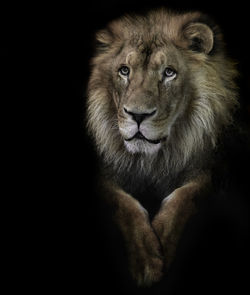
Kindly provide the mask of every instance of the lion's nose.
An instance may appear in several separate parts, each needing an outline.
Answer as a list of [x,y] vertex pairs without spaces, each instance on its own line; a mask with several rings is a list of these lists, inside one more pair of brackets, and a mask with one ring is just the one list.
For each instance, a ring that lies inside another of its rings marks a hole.
[[154,115],[156,113],[156,109],[150,112],[144,113],[133,112],[124,107],[124,109],[125,113],[126,113],[132,116],[132,119],[137,122],[138,126],[138,128],[140,124],[144,119]]

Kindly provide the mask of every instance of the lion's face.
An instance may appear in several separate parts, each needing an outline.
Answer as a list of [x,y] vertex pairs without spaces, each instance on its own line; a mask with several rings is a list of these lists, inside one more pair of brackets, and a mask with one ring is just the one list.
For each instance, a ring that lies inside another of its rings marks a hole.
[[171,127],[187,106],[189,96],[187,92],[191,92],[192,87],[186,82],[189,80],[188,73],[188,66],[184,58],[173,45],[169,44],[158,46],[150,44],[142,44],[135,48],[131,47],[127,48],[118,56],[113,65],[113,82],[115,86],[114,98],[117,109],[119,131],[124,141],[126,148],[133,153],[137,152],[152,153],[157,152],[163,143],[167,141],[171,131]]
[[225,56],[223,39],[219,29],[216,25],[211,25],[201,13],[194,13],[174,14],[164,10],[149,13],[146,17],[125,17],[111,22],[106,29],[97,32],[97,39],[99,43],[96,56],[92,60],[92,71],[88,86],[88,127],[94,137],[98,149],[108,163],[112,163],[118,167],[127,166],[136,159],[157,159],[164,155],[163,161],[167,166],[171,162],[173,167],[183,166],[187,160],[198,152],[202,153],[214,147],[219,133],[222,128],[230,123],[232,111],[237,104],[234,78],[236,74],[234,64]]

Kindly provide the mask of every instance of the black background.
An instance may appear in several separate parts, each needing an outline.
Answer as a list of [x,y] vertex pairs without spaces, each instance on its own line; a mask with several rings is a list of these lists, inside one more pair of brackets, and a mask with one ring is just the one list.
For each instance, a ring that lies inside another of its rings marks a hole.
[[[249,270],[248,249],[249,219],[249,204],[247,188],[247,184],[249,177],[249,154],[242,152],[248,149],[244,146],[237,145],[228,154],[233,163],[228,173],[230,192],[220,195],[217,200],[210,203],[197,219],[194,226],[188,230],[180,247],[178,257],[170,274],[162,283],[149,289],[143,290],[135,289],[127,277],[124,261],[120,260],[121,254],[117,248],[122,246],[118,244],[110,245],[111,241],[102,226],[106,222],[102,213],[97,210],[97,203],[94,191],[96,170],[96,160],[92,145],[85,133],[84,125],[85,115],[86,85],[90,71],[89,64],[90,59],[93,54],[94,34],[112,19],[130,12],[142,12],[154,7],[163,6],[179,10],[199,10],[213,17],[220,26],[224,34],[230,56],[238,62],[238,68],[241,75],[238,80],[241,108],[236,117],[244,125],[249,126],[250,118],[250,76],[249,71],[250,61],[249,57],[250,47],[248,40],[249,32],[248,7],[244,2],[202,1],[110,1],[95,1],[79,5],[66,6],[62,17],[62,24],[69,39],[66,56],[69,68],[69,80],[71,88],[69,100],[79,101],[81,135],[80,139],[80,154],[78,158],[80,166],[80,180],[78,193],[76,200],[77,208],[71,207],[76,216],[74,220],[77,225],[77,231],[72,231],[79,234],[78,239],[73,239],[77,244],[77,253],[81,252],[77,265],[81,267],[75,282],[84,290],[88,285],[94,291],[101,287],[102,291],[119,294],[180,294],[184,292],[196,294],[224,294],[229,293],[241,294],[248,289]],[[87,268],[87,275],[80,272]],[[236,141],[232,140],[232,146]]]
[[[111,20],[128,12],[141,12],[160,6],[181,10],[200,10],[213,17],[221,27],[224,34],[230,56],[238,62],[238,67],[241,75],[239,79],[241,109],[236,116],[245,126],[250,126],[250,68],[249,17],[247,1],[166,1],[162,0],[148,1],[116,1],[112,0],[96,1],[74,2],[41,2],[32,4],[22,3],[10,5],[2,10],[1,60],[6,67],[5,77],[11,77],[8,87],[8,95],[13,96],[13,89],[18,89],[19,95],[6,101],[11,104],[11,113],[7,122],[13,123],[14,112],[20,112],[19,105],[29,106],[29,117],[21,113],[31,131],[28,135],[30,142],[24,137],[19,119],[14,125],[15,132],[21,129],[21,135],[11,146],[11,157],[15,165],[14,173],[18,176],[18,181],[11,180],[11,187],[15,186],[19,192],[11,199],[10,211],[13,215],[13,205],[17,207],[17,218],[8,222],[13,226],[8,236],[10,254],[4,253],[8,260],[5,275],[11,274],[9,287],[15,286],[22,290],[31,290],[32,294],[62,291],[72,294],[88,293],[135,294],[181,294],[185,292],[195,294],[224,294],[229,293],[239,294],[247,292],[249,276],[248,242],[249,234],[249,195],[247,185],[249,181],[249,160],[245,145],[235,145],[237,140],[232,139],[233,150],[228,153],[233,163],[228,174],[231,192],[212,199],[185,234],[172,270],[162,283],[151,288],[139,290],[131,282],[127,273],[125,254],[122,243],[114,242],[111,237],[113,233],[100,206],[95,192],[97,164],[94,148],[85,131],[85,115],[86,87],[90,71],[89,63],[94,50],[94,34]],[[22,80],[22,87],[27,87],[32,97],[30,102],[20,98],[26,97],[26,90],[21,94],[18,81]],[[14,284],[12,272],[18,277]],[[29,170],[29,174],[24,173],[24,167]],[[18,105],[18,111],[13,106]]]

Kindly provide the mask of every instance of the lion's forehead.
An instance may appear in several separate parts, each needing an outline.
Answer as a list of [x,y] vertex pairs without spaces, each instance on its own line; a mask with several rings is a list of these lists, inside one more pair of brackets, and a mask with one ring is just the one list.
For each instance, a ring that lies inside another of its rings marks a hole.
[[117,60],[118,63],[130,65],[132,67],[136,67],[142,65],[146,65],[150,68],[154,70],[160,67],[169,63],[173,63],[178,64],[180,60],[180,55],[177,48],[170,42],[168,44],[164,44],[164,46],[160,46],[156,47],[149,44],[144,44],[139,47],[124,47],[124,51],[120,55]]

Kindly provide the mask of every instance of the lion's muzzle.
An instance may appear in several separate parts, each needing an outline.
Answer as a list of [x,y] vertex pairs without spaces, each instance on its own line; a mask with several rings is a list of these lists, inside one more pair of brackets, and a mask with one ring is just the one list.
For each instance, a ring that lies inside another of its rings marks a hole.
[[134,121],[138,124],[138,129],[140,125],[143,120],[154,115],[156,113],[156,109],[155,109],[152,111],[145,113],[146,112],[142,113],[130,111],[126,108],[124,106],[124,111],[125,113],[130,115]]

